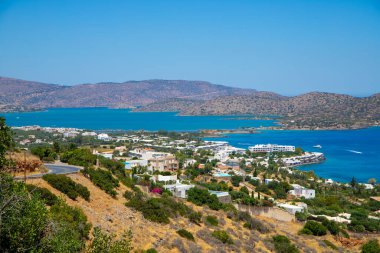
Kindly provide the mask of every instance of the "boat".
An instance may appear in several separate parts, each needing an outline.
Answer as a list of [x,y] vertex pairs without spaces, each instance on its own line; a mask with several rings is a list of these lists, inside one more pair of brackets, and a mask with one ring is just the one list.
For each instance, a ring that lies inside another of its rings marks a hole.
[[362,152],[354,150],[346,150],[349,152],[357,154],[362,154]]
[[316,148],[322,148],[322,146],[320,145],[316,145],[312,147]]

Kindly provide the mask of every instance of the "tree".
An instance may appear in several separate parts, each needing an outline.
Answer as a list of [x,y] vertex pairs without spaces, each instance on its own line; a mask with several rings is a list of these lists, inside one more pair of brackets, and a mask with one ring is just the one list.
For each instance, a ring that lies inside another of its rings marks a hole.
[[12,148],[14,144],[12,136],[12,132],[10,128],[6,125],[4,117],[0,117],[0,171],[3,171],[8,163],[8,161],[5,156],[6,152],[11,148]]
[[377,182],[375,178],[370,178],[368,181],[368,183],[373,185]]
[[350,184],[352,188],[356,188],[357,184],[357,181],[355,177],[353,177],[350,183]]
[[362,246],[362,253],[376,253],[380,252],[380,246],[378,240],[374,239],[375,240],[371,240],[366,243]]

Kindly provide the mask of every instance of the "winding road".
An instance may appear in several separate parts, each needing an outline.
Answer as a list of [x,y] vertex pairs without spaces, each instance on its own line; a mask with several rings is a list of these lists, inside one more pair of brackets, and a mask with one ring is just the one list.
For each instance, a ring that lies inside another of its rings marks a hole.
[[[82,168],[80,167],[66,164],[62,164],[58,163],[59,164],[44,164],[44,165],[49,171],[46,173],[41,173],[37,174],[29,175],[26,176],[27,179],[34,178],[39,178],[46,174],[67,174],[78,173]],[[21,176],[17,176],[19,177],[15,177],[15,179],[22,179],[25,177]]]

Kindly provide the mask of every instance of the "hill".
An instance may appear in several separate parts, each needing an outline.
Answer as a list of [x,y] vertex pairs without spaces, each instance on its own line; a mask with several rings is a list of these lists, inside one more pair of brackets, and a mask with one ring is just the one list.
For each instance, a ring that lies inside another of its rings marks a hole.
[[263,92],[258,92],[254,94],[239,96],[227,96],[194,103],[193,101],[167,102],[151,104],[138,110],[151,110],[155,111],[180,109],[181,115],[231,115],[235,114],[256,115],[272,115],[283,116],[280,120],[283,126],[294,129],[303,128],[309,129],[326,128],[338,129],[336,128],[356,128],[363,127],[375,124],[379,124],[380,118],[380,94],[376,94],[369,97],[360,98],[341,94],[318,92],[314,92],[292,97],[281,96],[275,93]]
[[0,77],[0,111],[27,111],[47,108],[82,107],[135,108],[134,111],[179,111],[181,115],[231,115],[235,114],[258,115],[272,115],[281,116],[280,122],[283,127],[290,129],[336,129],[359,128],[380,124],[380,94],[375,94],[371,96],[362,98],[347,95],[321,92],[314,92],[292,97],[282,96],[272,92],[266,92],[249,89],[234,88],[202,81],[170,80],[157,80],[131,81],[119,83],[106,82],[93,84],[84,84],[69,86],[50,84]]
[[92,84],[85,84],[70,86],[64,86],[2,77],[0,80],[0,88],[2,91],[0,98],[0,110],[4,111],[9,110],[13,110],[17,111],[59,107],[102,107],[125,108],[139,106],[175,98],[180,99],[205,100],[228,95],[238,95],[255,93],[256,91],[252,89],[242,89],[212,84],[208,82],[198,81],[172,80],[159,80],[131,81],[120,83],[112,83],[108,82]]

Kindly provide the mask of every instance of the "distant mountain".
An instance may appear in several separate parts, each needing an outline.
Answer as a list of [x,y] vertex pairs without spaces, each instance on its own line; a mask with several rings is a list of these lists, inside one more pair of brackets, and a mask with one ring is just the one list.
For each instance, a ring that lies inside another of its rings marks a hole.
[[325,129],[356,128],[380,124],[380,94],[362,98],[339,94],[319,92],[314,92],[292,97],[282,96],[272,92],[264,92],[251,89],[234,88],[202,81],[170,80],[159,80],[131,81],[120,83],[107,83],[85,84],[70,86],[43,83],[0,77],[0,111],[21,111],[60,107],[97,107],[132,108],[136,111],[179,111],[181,115],[228,115],[235,114],[258,115],[274,115],[281,116],[281,122],[284,127],[292,129],[315,129],[320,128]]
[[218,97],[213,99],[201,101],[173,100],[153,103],[135,110],[142,111],[180,111],[180,115],[231,115],[235,114],[252,115],[274,115],[281,116],[280,121],[283,126],[290,129],[340,129],[365,127],[371,125],[378,125],[380,122],[380,94],[376,94],[369,97],[360,98],[339,94],[319,92],[314,92],[292,97],[288,97],[268,92],[258,92],[248,95],[235,95]]
[[179,99],[206,100],[215,98],[220,96],[233,95],[252,94],[257,92],[256,90],[235,88],[219,85],[212,84],[208,82],[198,81],[172,80],[159,80],[131,81],[120,83],[108,83],[86,84],[67,86],[54,85],[9,78],[0,78],[0,88],[1,92],[0,101],[0,108],[10,108],[14,107],[14,110],[56,107],[111,107],[124,108],[140,106],[170,99]]

